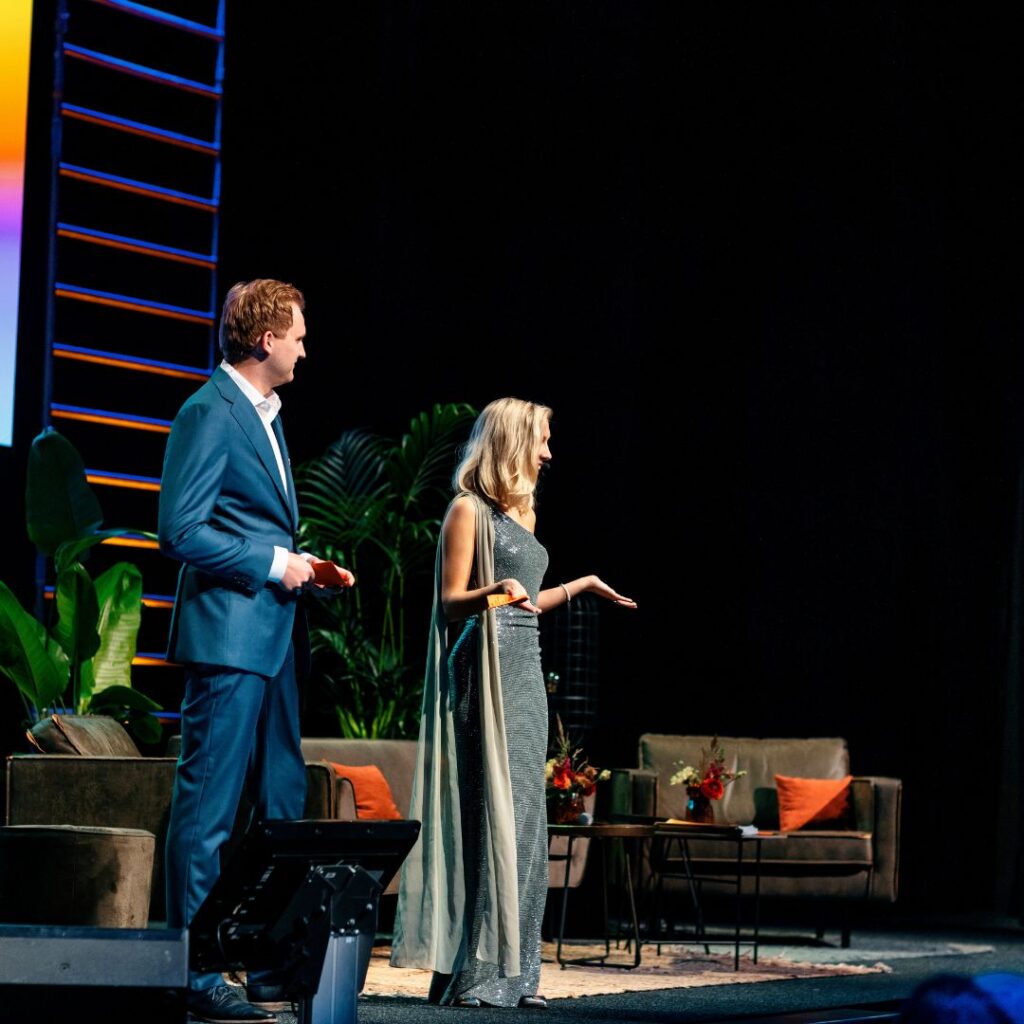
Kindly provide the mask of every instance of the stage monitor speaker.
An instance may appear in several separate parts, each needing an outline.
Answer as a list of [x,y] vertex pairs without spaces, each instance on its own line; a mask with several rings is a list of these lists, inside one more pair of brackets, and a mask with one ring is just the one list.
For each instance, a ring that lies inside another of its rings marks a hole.
[[279,977],[287,993],[300,1004],[300,1024],[338,1024],[355,1021],[355,998],[364,981],[376,927],[378,900],[418,837],[419,821],[271,821],[258,824],[244,837],[191,924],[191,968],[198,971],[271,970]]
[[185,999],[188,981],[188,936],[184,930],[94,928],[85,926],[0,925],[0,1020],[5,1024],[24,1024],[31,1021],[69,1020],[113,1024],[182,1024],[186,1019]]

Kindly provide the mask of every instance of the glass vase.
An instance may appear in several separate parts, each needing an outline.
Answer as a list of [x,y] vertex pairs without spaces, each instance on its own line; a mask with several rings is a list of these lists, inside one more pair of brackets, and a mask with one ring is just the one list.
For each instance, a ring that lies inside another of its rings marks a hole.
[[553,824],[577,824],[581,814],[585,812],[584,797],[579,792],[555,790],[550,793],[547,803],[548,821]]
[[715,818],[712,801],[702,793],[700,787],[691,787],[687,786],[687,799],[684,820],[697,823],[714,824]]

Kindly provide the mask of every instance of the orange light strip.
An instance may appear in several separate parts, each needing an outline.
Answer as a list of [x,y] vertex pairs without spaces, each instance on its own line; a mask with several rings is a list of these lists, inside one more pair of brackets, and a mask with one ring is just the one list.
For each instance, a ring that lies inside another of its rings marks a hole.
[[173,377],[203,381],[208,379],[209,374],[153,366],[136,362],[129,359],[119,359],[115,357],[93,355],[93,354],[54,349],[53,354],[55,358],[63,358],[134,370]]
[[125,479],[97,474],[86,474],[86,480],[90,483],[99,485],[158,492],[160,491],[160,484],[143,481]]
[[129,243],[61,228],[56,231],[58,236],[122,250],[129,251],[177,262],[213,269],[217,266],[214,261],[167,252],[135,243]]
[[144,538],[115,537],[100,541],[101,545],[141,548],[159,550],[159,544],[157,541]]
[[165,659],[145,656],[137,656],[132,658],[132,666],[139,666],[174,667],[177,667],[177,663],[170,662]]
[[210,212],[216,212],[217,208],[216,204],[193,200],[174,195],[168,195],[158,191],[120,181],[110,179],[62,167],[58,173],[63,176],[115,189],[133,193]]
[[157,308],[103,296],[90,295],[58,288],[54,292],[57,297],[71,299],[118,308],[190,322],[212,325],[216,321],[212,318],[204,317]]
[[55,419],[65,419],[113,426],[122,428],[169,434],[170,428],[162,425],[142,422],[124,420],[119,418],[88,413],[72,412],[61,410],[51,410],[51,416]]
[[216,156],[219,152],[216,147],[183,139],[169,137],[163,133],[124,123],[109,118],[72,109],[63,104],[61,112],[66,117],[94,124],[125,133],[147,138],[164,143],[202,153],[206,155]]

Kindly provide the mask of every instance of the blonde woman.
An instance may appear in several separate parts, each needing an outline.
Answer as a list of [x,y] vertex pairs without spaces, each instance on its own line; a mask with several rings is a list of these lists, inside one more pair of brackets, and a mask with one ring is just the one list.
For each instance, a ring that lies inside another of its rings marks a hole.
[[403,868],[392,963],[434,970],[431,1000],[461,1006],[486,1005],[537,1008],[547,1005],[537,993],[540,970],[540,931],[548,881],[544,772],[548,731],[546,695],[542,677],[537,616],[588,591],[629,609],[637,606],[595,576],[585,576],[541,589],[549,555],[535,536],[534,494],[540,470],[550,461],[550,408],[507,397],[490,403],[478,417],[454,478],[457,494],[445,517],[437,558],[433,620],[429,640],[418,763],[410,816],[423,821],[421,839]]

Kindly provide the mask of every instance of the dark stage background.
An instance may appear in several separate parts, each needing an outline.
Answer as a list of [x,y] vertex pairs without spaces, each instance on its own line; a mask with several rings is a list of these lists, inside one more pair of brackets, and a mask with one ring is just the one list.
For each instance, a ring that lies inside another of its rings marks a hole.
[[905,782],[903,905],[912,910],[1018,909],[1021,780],[1016,525],[1020,516],[1021,260],[1020,79],[1010,26],[953,5],[719,9],[673,3],[259,4],[229,4],[221,285],[252,276],[283,276],[306,291],[309,360],[283,394],[292,458],[300,462],[352,425],[393,432],[433,401],[484,402],[510,392],[553,405],[553,466],[541,494],[538,534],[551,551],[551,582],[595,570],[641,605],[638,612],[602,611],[602,728],[588,745],[596,764],[632,764],[641,731],[847,737],[855,773],[899,775]]

